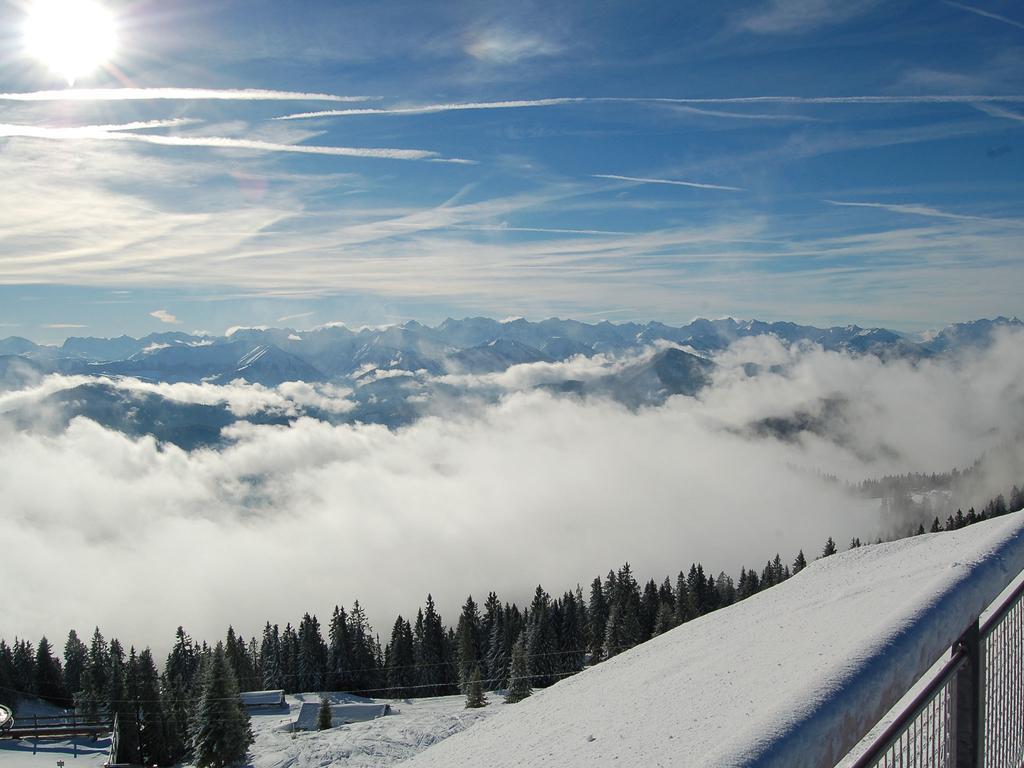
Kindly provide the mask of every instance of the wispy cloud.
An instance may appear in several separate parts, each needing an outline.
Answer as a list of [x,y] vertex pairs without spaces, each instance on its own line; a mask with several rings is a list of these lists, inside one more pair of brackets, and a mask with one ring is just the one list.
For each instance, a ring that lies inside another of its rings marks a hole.
[[347,108],[293,113],[273,118],[277,120],[294,120],[333,117],[416,115],[460,111],[533,108],[585,104],[622,104],[677,105],[677,109],[695,114],[742,119],[806,121],[816,121],[813,117],[761,113],[757,114],[700,109],[691,105],[792,104],[799,105],[815,105],[989,103],[993,102],[1024,103],[1024,95],[1016,94],[954,94],[898,95],[878,94],[874,95],[822,96],[773,95],[722,97],[626,97],[610,96],[588,97],[559,97],[519,100],[506,100],[479,102],[457,102],[377,108]]
[[990,11],[950,0],[943,0],[945,4],[977,15],[1002,22],[1024,30],[1024,23]]
[[313,316],[316,312],[310,311],[309,312],[305,312],[278,317],[275,322],[281,323]]
[[658,184],[689,187],[693,188],[729,191],[744,191],[746,189],[739,187],[704,183],[680,180],[635,177],[611,174],[591,174],[595,178],[599,178],[643,184]]
[[577,97],[561,97],[527,100],[513,100],[486,102],[446,103],[404,107],[382,108],[360,108],[329,110],[291,114],[273,118],[277,120],[290,120],[342,116],[389,115],[409,115],[428,114],[455,111],[528,108],[553,106],[583,102],[589,99]]
[[164,309],[158,309],[149,313],[150,316],[166,324],[180,324],[180,321],[172,314]]
[[126,123],[89,126],[89,128],[99,131],[131,131],[181,127],[189,125],[194,125],[204,121],[193,118],[174,118],[160,120],[138,121]]
[[740,22],[740,27],[748,31],[763,34],[778,34],[806,32],[817,28],[841,23],[865,13],[877,4],[878,0],[771,0],[755,12],[744,17]]
[[43,328],[48,329],[82,329],[88,327],[87,325],[70,323],[51,323],[42,325]]
[[521,227],[501,225],[452,225],[451,229],[474,231],[497,232],[549,233],[554,234],[589,235],[599,236],[608,235],[628,235],[633,233],[622,231],[587,229],[548,228],[542,227]]
[[874,202],[857,202],[826,200],[827,203],[834,206],[847,207],[880,209],[896,213],[955,220],[978,222],[1015,227],[1024,226],[1024,221],[1013,219],[1005,219],[952,213],[921,204],[893,204]]
[[1024,95],[1016,94],[1003,94],[999,95],[985,94],[968,95],[964,94],[929,94],[927,95],[870,95],[824,96],[771,95],[728,97],[623,99],[606,97],[594,100],[603,101],[643,101],[657,103],[686,104],[748,104],[771,103],[796,104],[923,104],[990,102],[1024,103]]
[[133,101],[156,100],[220,100],[243,101],[302,101],[357,102],[371,100],[376,97],[362,96],[353,96],[258,89],[151,88],[115,88],[73,89],[47,90],[18,93],[0,93],[0,101],[42,102],[63,101]]
[[971,105],[980,111],[991,116],[999,118],[1007,119],[1019,122],[1024,122],[1024,114],[1018,113],[993,104],[986,104],[980,103]]
[[676,111],[696,115],[734,119],[803,122],[820,122],[820,119],[807,116],[797,115],[762,113],[749,113],[707,109],[681,105],[674,108]]
[[349,147],[286,144],[245,138],[186,136],[172,136],[156,134],[121,132],[142,126],[135,124],[125,124],[117,126],[87,126],[62,128],[24,125],[0,124],[0,138],[17,137],[56,140],[88,140],[121,141],[177,147],[198,147],[275,152],[402,160],[426,160],[462,163],[473,162],[457,158],[442,158],[437,152],[418,149]]
[[522,33],[498,29],[490,29],[473,38],[465,47],[465,52],[478,61],[495,64],[511,64],[527,59],[557,55],[565,49],[562,45],[536,34]]

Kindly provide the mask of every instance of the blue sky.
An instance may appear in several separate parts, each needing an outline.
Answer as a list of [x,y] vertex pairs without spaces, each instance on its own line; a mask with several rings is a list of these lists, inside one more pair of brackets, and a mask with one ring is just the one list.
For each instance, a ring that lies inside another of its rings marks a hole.
[[822,325],[851,322],[918,330],[981,316],[1024,314],[1024,9],[1012,2],[769,0],[745,3],[589,2],[527,3],[106,1],[117,23],[118,49],[107,65],[68,84],[24,49],[23,30],[30,0],[5,0],[0,15],[0,331],[53,343],[69,335],[140,335],[161,329],[222,331],[238,324],[311,326],[330,321],[377,323],[473,314],[685,322],[697,315],[788,319]]

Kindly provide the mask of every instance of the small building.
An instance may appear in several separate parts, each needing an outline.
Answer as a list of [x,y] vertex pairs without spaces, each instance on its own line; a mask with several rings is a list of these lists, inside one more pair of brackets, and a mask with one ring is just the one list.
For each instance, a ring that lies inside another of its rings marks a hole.
[[243,706],[248,709],[271,708],[279,708],[285,706],[285,695],[284,690],[268,690],[266,691],[251,691],[243,692],[239,694]]
[[[341,725],[373,720],[391,714],[391,706],[385,703],[359,702],[331,704],[332,727]],[[320,706],[320,702],[303,702],[296,720],[292,726],[292,730],[299,730],[308,731],[317,730],[318,717]]]

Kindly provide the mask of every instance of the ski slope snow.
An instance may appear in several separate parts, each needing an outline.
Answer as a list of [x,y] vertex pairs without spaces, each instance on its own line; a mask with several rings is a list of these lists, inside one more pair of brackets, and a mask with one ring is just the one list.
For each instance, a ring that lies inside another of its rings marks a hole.
[[881,717],[1024,568],[1024,511],[952,532],[927,534],[886,544],[863,547],[817,561],[790,580],[735,605],[697,619],[513,705],[502,705],[500,714],[413,757],[403,768],[454,768],[485,765],[491,768],[558,768],[690,766],[818,767],[835,765],[862,734]]

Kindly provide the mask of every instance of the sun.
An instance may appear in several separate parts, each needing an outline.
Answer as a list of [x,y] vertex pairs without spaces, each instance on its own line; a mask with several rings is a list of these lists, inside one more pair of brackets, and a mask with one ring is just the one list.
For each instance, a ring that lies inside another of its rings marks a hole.
[[114,54],[116,43],[115,20],[113,14],[95,0],[35,0],[29,8],[25,31],[25,47],[28,53],[72,85],[79,78],[89,74],[108,61]]

